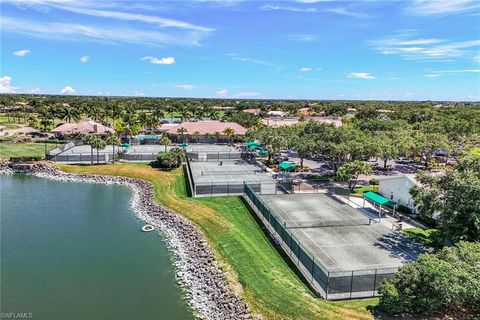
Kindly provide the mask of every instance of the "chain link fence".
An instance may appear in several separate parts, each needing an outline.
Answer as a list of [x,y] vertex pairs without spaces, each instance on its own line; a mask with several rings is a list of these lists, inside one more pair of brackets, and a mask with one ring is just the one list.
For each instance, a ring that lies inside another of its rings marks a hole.
[[393,277],[398,270],[397,268],[389,268],[332,272],[327,270],[319,259],[288,229],[284,227],[286,224],[272,209],[267,206],[257,194],[257,191],[249,185],[245,183],[244,190],[244,197],[246,201],[263,223],[270,234],[282,248],[315,291],[320,295],[326,299],[332,300],[373,297],[378,296],[378,287],[382,280]]

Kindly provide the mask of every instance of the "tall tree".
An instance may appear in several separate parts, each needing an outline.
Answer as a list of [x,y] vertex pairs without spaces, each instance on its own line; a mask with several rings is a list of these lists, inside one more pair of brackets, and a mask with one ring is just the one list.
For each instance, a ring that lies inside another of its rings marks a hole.
[[223,130],[223,134],[225,134],[228,138],[230,141],[230,143],[233,143],[233,138],[235,137],[236,133],[234,129],[229,127],[228,127]]
[[115,146],[121,144],[121,140],[120,139],[116,134],[115,132],[109,131],[107,134],[105,141],[106,143],[107,144],[112,146],[112,152],[113,154],[112,163],[115,163],[115,155],[116,157],[115,150]]
[[170,144],[171,146],[171,141],[167,135],[167,134],[164,133],[162,136],[161,141],[160,139],[160,144],[164,146],[165,148],[165,152],[167,152],[167,148]]
[[425,217],[438,217],[440,231],[446,241],[456,242],[460,240],[473,241],[480,241],[480,156],[470,155],[459,161],[455,168],[447,169],[444,175],[435,175],[424,173],[418,174],[417,178],[421,185],[413,187],[411,191],[413,201],[418,208],[419,214]]
[[347,181],[348,183],[349,189],[353,192],[358,182],[358,177],[362,174],[367,175],[371,173],[371,166],[366,163],[362,161],[357,161],[346,163],[341,166],[338,170],[336,174],[338,181]]

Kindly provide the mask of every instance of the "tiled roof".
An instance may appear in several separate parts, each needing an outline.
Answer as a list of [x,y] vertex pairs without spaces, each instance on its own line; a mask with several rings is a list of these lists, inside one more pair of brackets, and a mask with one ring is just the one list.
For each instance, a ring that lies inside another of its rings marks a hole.
[[247,109],[241,110],[246,113],[250,113],[257,114],[261,112],[261,109],[258,108],[254,109]]
[[[76,133],[80,133],[87,134],[91,133],[104,134],[109,131],[113,131],[113,129],[103,125],[90,120],[91,121],[84,121],[77,123],[66,123],[59,126],[51,130],[50,132],[55,133],[67,134]],[[94,129],[96,125],[96,130]]]
[[197,133],[202,135],[209,134],[221,133],[227,128],[232,128],[236,134],[245,135],[247,131],[247,129],[240,125],[236,123],[232,122],[227,122],[215,121],[211,120],[211,121],[184,122],[180,124],[174,126],[170,125],[162,125],[159,129],[171,134],[178,134],[178,129],[185,128],[186,130],[185,134],[191,134]]

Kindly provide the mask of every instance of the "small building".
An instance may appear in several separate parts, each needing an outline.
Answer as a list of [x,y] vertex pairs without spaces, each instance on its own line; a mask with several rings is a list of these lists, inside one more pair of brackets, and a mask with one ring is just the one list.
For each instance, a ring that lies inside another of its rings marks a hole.
[[355,114],[357,113],[357,109],[355,108],[347,108],[347,113],[351,114]]
[[297,113],[298,115],[309,116],[315,115],[317,113],[314,110],[308,107],[304,107],[306,108],[301,108],[297,110]]
[[233,129],[235,136],[245,136],[247,129],[235,122],[226,122],[210,120],[205,121],[185,122],[178,124],[161,125],[160,131],[167,133],[174,142],[182,142],[185,140],[192,142],[203,142],[207,143],[224,142],[228,142],[229,138],[224,132],[227,128]]
[[[262,119],[262,123],[270,127],[292,126],[300,123],[299,118],[300,117],[294,117],[292,118],[284,118],[278,119],[268,118]],[[341,119],[337,118],[315,117],[310,117],[309,120],[321,123],[333,125],[337,127],[342,126],[342,124]]]
[[287,114],[283,111],[279,110],[272,110],[267,113],[268,116],[275,117],[285,117],[286,115]]
[[91,120],[88,120],[77,123],[66,123],[58,126],[50,131],[56,138],[60,138],[68,135],[81,133],[82,134],[94,134],[105,135],[109,132],[114,132],[114,130],[106,126]]
[[400,175],[396,176],[386,177],[379,179],[379,193],[385,197],[395,202],[399,205],[403,206],[409,209],[413,212],[417,210],[412,201],[412,197],[410,193],[410,189],[414,186],[419,184],[413,176],[407,175]]
[[261,110],[260,108],[253,108],[249,109],[245,109],[241,111],[247,113],[251,114],[256,115],[260,114]]

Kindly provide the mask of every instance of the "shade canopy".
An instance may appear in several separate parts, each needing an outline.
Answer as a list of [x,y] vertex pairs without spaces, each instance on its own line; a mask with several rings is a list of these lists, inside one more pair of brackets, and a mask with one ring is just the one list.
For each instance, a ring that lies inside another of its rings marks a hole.
[[260,146],[255,144],[253,144],[248,147],[248,148],[252,150],[256,150],[260,148]]
[[290,171],[295,170],[295,166],[291,163],[286,161],[279,163],[279,167],[281,170]]
[[259,147],[262,145],[259,142],[255,141],[248,141],[244,143],[244,146],[251,148],[253,146]]
[[188,144],[186,143],[181,143],[183,144],[178,145],[183,148],[188,146]]
[[125,147],[129,147],[130,146],[129,143],[124,143],[120,146]]
[[394,206],[395,204],[395,202],[390,200],[389,199],[378,194],[374,192],[370,191],[367,192],[363,194],[364,198],[372,201],[377,204],[381,205],[390,206]]
[[262,150],[259,150],[259,154],[262,156],[268,155],[269,151],[268,153],[268,150],[264,149],[260,149]]

